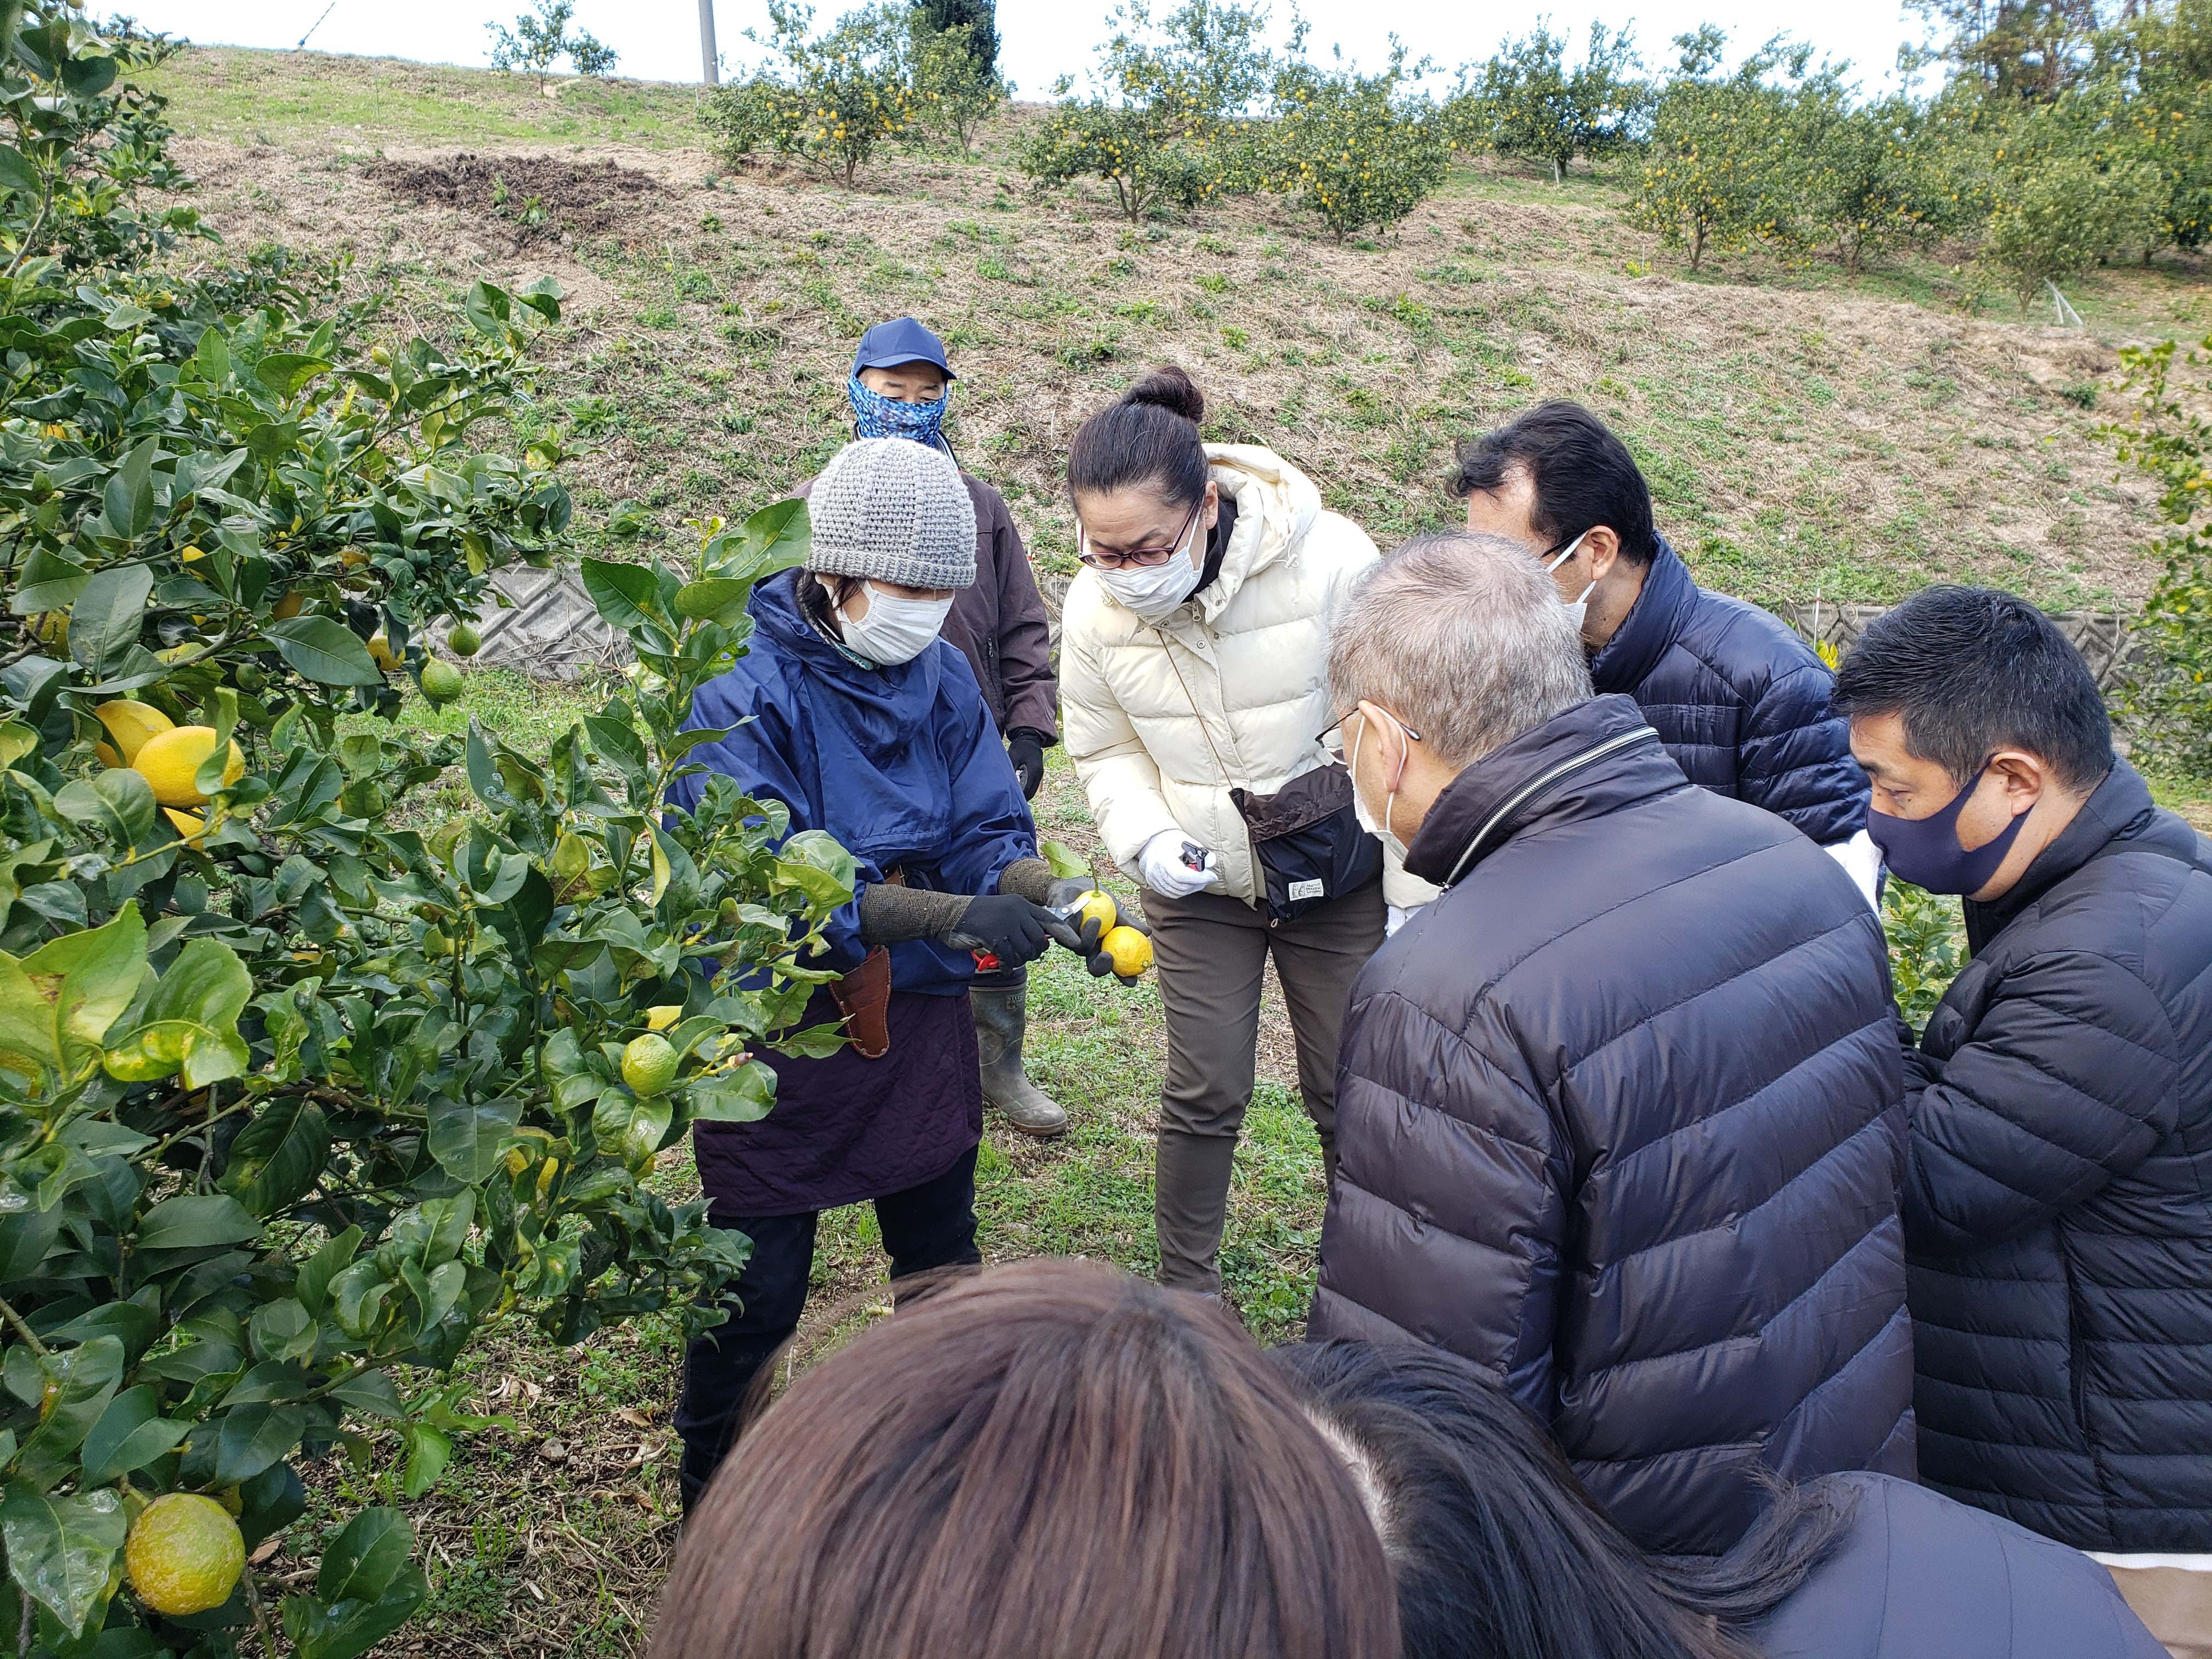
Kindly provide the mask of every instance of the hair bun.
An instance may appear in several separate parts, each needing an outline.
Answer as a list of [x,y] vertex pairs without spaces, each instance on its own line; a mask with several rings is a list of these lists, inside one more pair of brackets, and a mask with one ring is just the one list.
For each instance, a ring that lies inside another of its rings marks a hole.
[[1164,365],[1151,371],[1127,390],[1120,400],[1124,404],[1156,406],[1168,410],[1197,424],[1202,420],[1206,406],[1205,397],[1182,368]]

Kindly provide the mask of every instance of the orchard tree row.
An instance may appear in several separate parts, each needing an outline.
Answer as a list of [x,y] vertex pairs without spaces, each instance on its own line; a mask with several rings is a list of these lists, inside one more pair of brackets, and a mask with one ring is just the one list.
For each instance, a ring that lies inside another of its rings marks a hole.
[[[1392,228],[1442,182],[1455,155],[1493,155],[1564,179],[1577,163],[1612,173],[1630,191],[1632,218],[1698,268],[1711,253],[1760,245],[1790,258],[1832,257],[1853,270],[1912,241],[1961,246],[2027,299],[2096,264],[2197,247],[2212,231],[2212,0],[2157,0],[2123,5],[1931,6],[1948,39],[1917,57],[1941,86],[1928,96],[1862,97],[1850,70],[1779,38],[1730,58],[1728,39],[1711,26],[1677,38],[1664,72],[1648,73],[1631,33],[1594,24],[1576,57],[1570,40],[1540,25],[1446,86],[1400,46],[1376,73],[1308,56],[1303,24],[1280,51],[1271,46],[1264,6],[1194,0],[1157,17],[1143,0],[1125,0],[1083,89],[1064,76],[1042,121],[1024,124],[1014,141],[1018,164],[1042,188],[1092,179],[1130,219],[1188,212],[1225,197],[1268,192],[1309,213],[1335,237]],[[773,0],[761,73],[715,95],[707,118],[728,155],[764,149],[853,180],[887,145],[941,143],[965,150],[1005,100],[988,3],[872,4],[818,33],[805,5]]]
[[[561,556],[570,514],[559,441],[533,403],[532,341],[561,314],[557,290],[474,285],[427,336],[388,333],[381,295],[336,265],[273,252],[228,264],[180,205],[161,100],[131,83],[163,45],[94,27],[61,0],[0,0],[0,1628],[19,1659],[144,1659],[161,1653],[355,1659],[408,1620],[428,1592],[398,1501],[425,1492],[481,1417],[447,1373],[470,1343],[522,1321],[562,1341],[664,1308],[692,1329],[748,1246],[653,1188],[654,1156],[696,1121],[756,1118],[773,1103],[764,1048],[826,1053],[838,1033],[792,1029],[817,979],[799,959],[852,885],[849,857],[716,778],[689,816],[662,806],[703,732],[684,730],[695,688],[744,650],[750,586],[804,556],[804,508],[785,503],[737,529],[706,523],[692,569],[586,561],[586,584],[638,653],[635,684],[544,750],[523,750],[484,730],[429,738],[392,724],[407,688],[449,701],[465,670],[425,648],[434,628],[464,659],[495,570]],[[287,1594],[261,1577],[270,1540],[282,1541]]]

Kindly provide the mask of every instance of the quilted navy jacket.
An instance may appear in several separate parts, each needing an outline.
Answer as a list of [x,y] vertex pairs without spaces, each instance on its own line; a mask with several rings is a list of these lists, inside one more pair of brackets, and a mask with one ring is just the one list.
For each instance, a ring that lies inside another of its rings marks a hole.
[[1902,1071],[1880,924],[1849,877],[1812,842],[1770,815],[1691,787],[1629,698],[1604,696],[1569,711],[1476,763],[1443,792],[1413,843],[1406,867],[1447,890],[1383,946],[1355,981],[1339,1061],[1339,1175],[1326,1215],[1312,1335],[1431,1341],[1487,1367],[1550,1428],[1595,1495],[1646,1548],[1714,1554],[1732,1545],[1758,1511],[1754,1465],[1796,1479],[1847,1469],[1912,1474],[1911,1366],[1899,1191],[1903,1161]]
[[1778,1609],[1748,1632],[1761,1659],[2166,1659],[2166,1652],[2124,1601],[2109,1571],[2091,1559],[1996,1517],[1968,1509],[1909,1483],[1863,1474],[1831,1476],[1814,1486],[1828,1498],[1851,1504],[1850,1524],[1832,1549]]
[[1847,723],[1830,712],[1832,675],[1811,648],[1781,621],[1763,609],[1699,588],[1674,550],[1662,538],[1638,598],[1619,630],[1590,664],[1596,690],[1632,696],[1692,782],[1777,813],[1823,846],[1849,839],[1864,826],[1869,787],[1849,750]]
[[1911,1156],[1906,1195],[1922,1472],[1932,1486],[2077,1547],[2119,1552],[2212,1552],[2212,845],[2178,817],[2156,809],[2142,779],[2122,762],[2002,900],[1966,907],[1972,961],[1951,985],[1906,1066]]

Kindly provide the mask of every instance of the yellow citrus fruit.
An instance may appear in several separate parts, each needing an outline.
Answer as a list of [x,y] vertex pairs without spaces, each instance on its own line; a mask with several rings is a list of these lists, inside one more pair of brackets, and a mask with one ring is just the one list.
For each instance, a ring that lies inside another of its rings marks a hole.
[[158,708],[146,703],[118,699],[100,704],[93,712],[110,736],[110,742],[97,745],[96,753],[103,764],[112,769],[131,765],[146,740],[160,732],[174,729],[174,722]]
[[32,624],[32,631],[35,638],[46,644],[59,647],[66,646],[69,635],[69,613],[63,611],[52,611],[40,614]]
[[182,550],[179,556],[181,562],[188,563],[204,559],[207,556],[204,550],[196,545],[190,545]]
[[447,647],[453,654],[465,659],[473,656],[481,647],[481,636],[472,626],[465,623],[457,625],[448,633],[447,642]]
[[1093,890],[1083,895],[1071,919],[1079,927],[1095,920],[1099,926],[1101,938],[1116,927],[1118,921],[1118,908],[1111,896],[1102,891]]
[[369,556],[364,551],[356,547],[348,547],[339,553],[339,564],[348,568],[359,568],[369,563]]
[[205,820],[199,816],[173,809],[164,808],[164,813],[179,835],[188,842],[204,836],[207,829]]
[[296,590],[286,592],[272,607],[271,616],[278,619],[289,619],[301,615],[305,608],[305,596]]
[[681,1005],[662,1005],[648,1008],[647,1012],[647,1024],[650,1031],[657,1032],[665,1030],[681,1018],[683,1011]]
[[367,641],[367,647],[369,653],[378,668],[386,672],[394,672],[402,665],[402,659],[393,652],[386,635],[380,632]]
[[227,1602],[246,1565],[245,1543],[235,1521],[217,1500],[198,1494],[170,1493],[153,1500],[131,1527],[125,1545],[125,1565],[133,1590],[148,1607],[166,1616],[180,1617],[204,1612]]
[[631,1039],[624,1048],[621,1067],[623,1079],[638,1097],[647,1097],[664,1092],[675,1079],[680,1060],[673,1046],[654,1031]]
[[1115,973],[1124,979],[1137,977],[1152,966],[1153,959],[1152,939],[1138,929],[1125,926],[1117,926],[1105,934],[1101,941],[1101,946],[1110,957]]
[[464,690],[464,675],[453,664],[434,658],[424,665],[421,678],[421,686],[427,698],[434,705],[441,706],[452,702],[461,696]]
[[[154,734],[141,747],[131,766],[148,780],[157,802],[166,807],[193,808],[205,804],[209,797],[199,790],[195,781],[200,765],[213,753],[217,736],[212,727],[188,725]],[[235,742],[231,742],[222,778],[226,787],[243,776],[245,758]]]

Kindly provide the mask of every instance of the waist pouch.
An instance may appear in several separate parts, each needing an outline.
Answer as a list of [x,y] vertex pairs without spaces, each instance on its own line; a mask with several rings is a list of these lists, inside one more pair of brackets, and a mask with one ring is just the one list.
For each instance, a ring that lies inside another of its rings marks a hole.
[[1229,795],[1245,822],[1264,881],[1267,911],[1276,922],[1293,920],[1318,905],[1356,892],[1380,877],[1382,863],[1380,842],[1358,825],[1351,776],[1343,764],[1332,764],[1303,774],[1271,795],[1231,788]]

